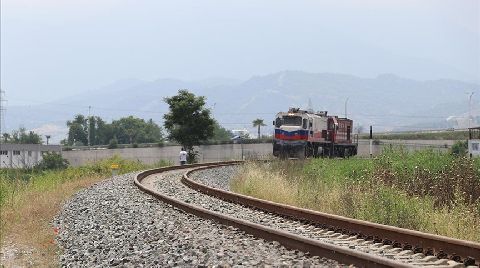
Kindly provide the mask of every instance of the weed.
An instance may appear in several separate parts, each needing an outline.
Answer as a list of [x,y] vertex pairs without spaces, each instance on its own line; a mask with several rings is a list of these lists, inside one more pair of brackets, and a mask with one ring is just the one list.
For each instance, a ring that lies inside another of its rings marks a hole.
[[234,191],[260,198],[330,213],[399,227],[429,232],[469,240],[480,241],[480,159],[469,159],[429,150],[410,152],[402,147],[387,148],[379,157],[372,159],[314,159],[302,162],[286,161],[275,161],[268,163],[248,163],[232,182],[231,186]]

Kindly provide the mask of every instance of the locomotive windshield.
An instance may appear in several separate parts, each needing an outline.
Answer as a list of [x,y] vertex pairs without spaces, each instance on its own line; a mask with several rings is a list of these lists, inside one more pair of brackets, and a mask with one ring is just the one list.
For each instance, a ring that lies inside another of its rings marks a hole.
[[283,116],[281,120],[281,124],[279,125],[294,126],[298,126],[302,125],[302,117],[298,116]]

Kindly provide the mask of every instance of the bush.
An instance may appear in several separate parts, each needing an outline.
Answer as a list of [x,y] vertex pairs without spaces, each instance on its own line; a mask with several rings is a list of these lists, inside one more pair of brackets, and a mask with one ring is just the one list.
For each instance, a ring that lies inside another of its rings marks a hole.
[[188,155],[187,156],[187,163],[189,164],[193,164],[198,162],[198,160],[199,152],[193,149],[187,151]]
[[467,154],[468,148],[468,142],[466,141],[458,141],[452,146],[451,150],[451,154],[458,156],[463,156]]
[[248,164],[236,175],[231,184],[231,189],[237,192],[247,194],[255,197],[349,217],[454,237],[476,241],[480,241],[480,197],[480,158],[457,157],[451,154],[443,153],[430,149],[411,152],[402,147],[393,147],[384,149],[382,154],[372,159],[314,159],[302,162],[294,161],[278,161]]
[[114,138],[110,140],[108,147],[108,149],[113,149],[118,148],[118,140],[115,138]]
[[42,170],[49,170],[54,169],[56,170],[61,169],[65,169],[67,168],[69,164],[68,160],[64,159],[60,154],[53,152],[48,152],[44,154],[43,153],[43,158],[35,167],[35,169]]

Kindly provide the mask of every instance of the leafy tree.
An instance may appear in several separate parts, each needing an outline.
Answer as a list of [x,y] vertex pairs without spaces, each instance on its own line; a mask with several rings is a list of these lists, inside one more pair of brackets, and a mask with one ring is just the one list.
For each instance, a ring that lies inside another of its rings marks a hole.
[[108,149],[114,149],[118,147],[118,141],[115,137],[113,138],[109,141]]
[[95,135],[95,145],[102,145],[109,144],[110,140],[114,137],[114,130],[112,124],[107,123],[99,117],[96,117],[95,122],[96,123],[95,128],[96,126]]
[[194,145],[198,145],[202,142],[206,141],[214,135],[214,130],[215,120],[211,118],[210,110],[204,107],[205,105],[205,96],[196,96],[187,90],[179,90],[177,95],[163,100],[169,105],[170,112],[164,115],[164,126],[169,132],[169,138],[178,142],[186,149],[189,155],[189,161],[190,163],[195,161],[196,153],[193,148]]
[[163,140],[162,132],[160,127],[150,119],[147,123],[145,120],[131,116],[111,122],[112,123],[114,135],[117,137],[119,143],[126,143],[130,144],[139,143],[148,143],[159,142]]
[[452,146],[451,150],[451,154],[455,155],[456,156],[464,156],[467,154],[468,148],[468,142],[466,141],[456,141]]
[[161,127],[155,123],[152,119],[149,119],[144,126],[144,129],[142,139],[140,142],[152,143],[157,142],[162,142],[164,138],[163,137],[163,133]]
[[214,124],[213,136],[211,139],[211,141],[218,142],[231,141],[229,140],[233,137],[233,133],[229,130],[226,129],[219,125],[219,124],[216,120]]
[[253,127],[258,127],[258,138],[259,140],[261,136],[260,133],[260,127],[262,126],[266,126],[266,124],[264,124],[264,120],[262,119],[256,119],[252,121]]
[[67,126],[69,127],[68,138],[68,144],[71,145],[76,145],[78,142],[82,145],[87,145],[88,143],[88,135],[87,130],[88,132],[87,120],[84,115],[79,114],[77,115],[76,115],[73,121],[67,121]]
[[74,145],[74,142],[84,145],[88,144],[88,132],[90,127],[90,145],[104,145],[109,144],[111,140],[115,138],[118,143],[154,143],[163,141],[162,129],[151,119],[146,122],[142,119],[131,116],[115,120],[110,124],[106,123],[103,119],[97,116],[92,116],[87,119],[84,115],[76,115],[73,121],[67,121],[67,125],[69,128],[69,132],[67,142],[68,145]]
[[27,132],[25,128],[22,127],[17,130],[12,131],[12,134],[4,133],[3,136],[4,141],[8,143],[21,144],[42,144],[43,142],[41,136],[32,131]]
[[57,169],[63,169],[67,168],[69,164],[68,160],[64,159],[60,154],[53,152],[48,152],[43,154],[42,160],[35,166],[35,168],[40,170]]

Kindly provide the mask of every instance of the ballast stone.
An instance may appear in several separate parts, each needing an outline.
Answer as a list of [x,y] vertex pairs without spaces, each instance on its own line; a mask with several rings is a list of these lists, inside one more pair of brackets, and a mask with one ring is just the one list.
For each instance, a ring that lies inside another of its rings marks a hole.
[[[189,267],[240,266],[294,266],[301,267],[309,262],[314,266],[338,266],[336,262],[313,257],[300,256],[297,252],[286,249],[280,245],[250,236],[232,227],[225,226],[190,215],[157,200],[139,190],[133,183],[134,173],[111,178],[79,192],[64,204],[63,208],[53,221],[53,225],[60,229],[56,240],[61,250],[60,265],[66,267],[103,267],[107,266],[148,267],[183,266]],[[177,171],[176,176],[184,174]],[[216,255],[221,252],[221,256]]]

